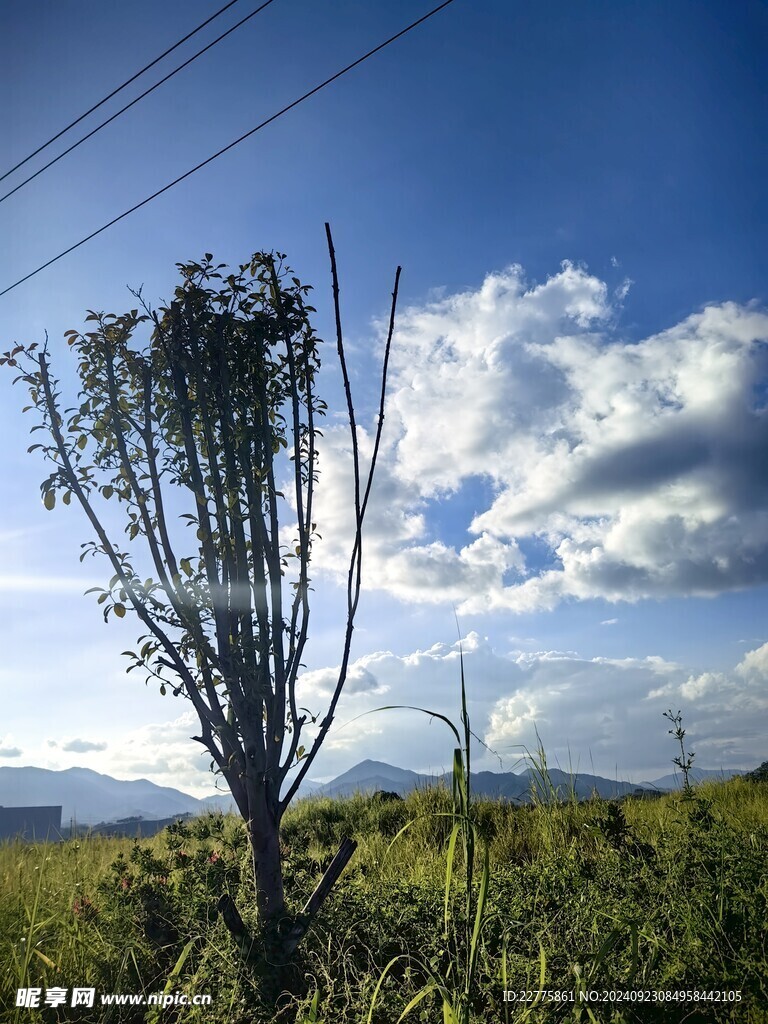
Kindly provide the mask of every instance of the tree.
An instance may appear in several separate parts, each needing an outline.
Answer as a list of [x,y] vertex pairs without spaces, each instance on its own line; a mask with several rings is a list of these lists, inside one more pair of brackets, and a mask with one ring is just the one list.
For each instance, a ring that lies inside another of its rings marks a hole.
[[768,782],[768,761],[764,761],[761,765],[747,773],[743,777],[744,779],[751,782]]
[[[280,820],[328,733],[347,673],[355,613],[360,595],[362,528],[378,453],[400,269],[396,273],[382,375],[378,426],[371,463],[362,489],[355,416],[343,347],[335,251],[327,224],[338,350],[346,397],[354,467],[355,534],[348,572],[347,615],[339,675],[328,709],[310,743],[301,744],[308,713],[297,706],[296,686],[308,632],[311,552],[316,533],[313,498],[318,479],[317,424],[327,407],[315,392],[320,345],[310,321],[309,288],[292,276],[282,254],[259,252],[232,274],[208,253],[201,262],[177,264],[182,278],[172,301],[155,312],[135,290],[138,307],[120,316],[89,311],[90,332],[67,331],[65,336],[78,358],[79,406],[61,411],[59,384],[51,372],[47,345],[16,346],[0,362],[23,369],[18,379],[27,384],[46,442],[34,444],[55,467],[41,487],[45,508],[77,499],[96,536],[84,545],[81,557],[105,556],[113,572],[107,588],[95,588],[105,619],[133,611],[145,628],[129,666],[190,701],[201,722],[197,740],[211,753],[212,767],[222,775],[249,830],[259,923],[274,936],[286,914],[279,841]],[[102,500],[118,501],[124,515],[126,540],[115,542],[104,523]],[[294,949],[308,922],[296,926],[284,945]],[[313,914],[342,868],[342,862],[311,908]],[[279,487],[284,476],[290,477],[292,508]],[[291,511],[293,534],[285,532],[285,510]],[[149,336],[142,346],[134,339],[143,329]]]

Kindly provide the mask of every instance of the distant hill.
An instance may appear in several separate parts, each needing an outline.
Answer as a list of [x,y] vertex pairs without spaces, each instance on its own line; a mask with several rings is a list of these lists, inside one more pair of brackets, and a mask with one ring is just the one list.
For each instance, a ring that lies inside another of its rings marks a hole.
[[[383,790],[395,792],[403,796],[417,788],[424,788],[438,783],[451,787],[452,773],[436,775],[421,774],[377,761],[365,760],[335,779],[317,788],[314,793],[319,796],[340,797]],[[495,773],[488,771],[471,774],[471,788],[474,795],[495,799],[504,799],[522,803],[531,802],[535,790],[545,799],[550,795],[548,787],[542,787],[536,772],[529,769],[522,773]],[[567,799],[573,790],[577,799],[587,799],[595,793],[604,797],[617,797],[631,794],[640,788],[636,784],[620,782],[582,773],[571,775],[557,769],[549,769],[549,780],[559,798]]]
[[[69,827],[71,822],[87,826],[116,822],[120,819],[139,818],[152,822],[184,815],[198,816],[210,812],[220,811],[225,813],[237,810],[234,801],[227,792],[199,799],[174,788],[160,786],[146,779],[128,781],[115,779],[87,768],[79,767],[58,771],[31,767],[0,767],[0,807],[62,805],[62,827]],[[310,795],[320,784],[307,780],[300,787],[300,796]]]
[[438,780],[437,776],[422,775],[407,769],[396,767],[383,762],[364,760],[333,780],[317,787],[314,791],[316,795],[336,797],[348,796],[358,792],[370,792],[381,790],[396,792],[402,796],[416,788],[435,784]]
[[[696,783],[708,781],[726,780],[733,777],[747,775],[746,771],[738,769],[714,769],[710,770],[697,768],[691,768],[689,773],[691,782]],[[682,789],[684,784],[683,773],[678,771],[672,774],[666,775],[650,783],[641,783],[644,786],[666,790]]]
[[744,777],[752,782],[764,781],[768,781],[768,761],[764,761],[760,766],[746,773]]
[[232,811],[236,811],[236,806],[232,797],[226,792],[222,792],[221,795],[215,795],[202,798],[198,801],[201,810],[195,813],[219,812],[226,813]]
[[209,810],[230,810],[234,803],[227,795],[209,797],[201,800],[172,788],[159,786],[145,779],[133,781],[118,780],[86,768],[72,768],[61,771],[55,771],[32,767],[0,767],[0,805],[8,806],[61,804],[62,808],[62,825],[68,825],[73,819],[81,824],[93,824],[131,817],[141,817],[147,819],[162,819],[181,814],[202,814]]
[[[682,787],[682,778],[670,775],[654,781],[640,784],[618,781],[584,773],[569,773],[551,767],[548,771],[548,783],[543,783],[535,770],[530,769],[518,774],[512,772],[498,773],[487,771],[471,774],[471,790],[477,796],[520,803],[529,803],[536,794],[545,800],[551,795],[550,786],[559,799],[569,799],[572,793],[578,800],[588,799],[594,794],[604,798],[614,798],[647,792],[669,791]],[[314,792],[316,796],[337,797],[349,796],[357,792],[370,793],[380,790],[396,792],[403,796],[415,789],[437,784],[451,785],[451,773],[436,775],[421,774],[377,761],[365,760],[329,782],[317,787]],[[691,774],[693,779],[728,778],[746,773],[740,770],[716,770],[694,769]]]
[[[129,818],[143,818],[148,824],[182,815],[197,816],[212,811],[236,811],[234,801],[225,793],[200,799],[170,787],[162,787],[145,779],[130,781],[118,780],[84,767],[55,771],[32,767],[0,767],[0,807],[62,805],[62,826],[103,824]],[[404,796],[415,789],[441,784],[451,787],[451,773],[428,775],[367,759],[325,784],[305,780],[299,792],[302,797],[315,795],[336,798],[384,790]],[[549,769],[549,781],[559,799],[568,799],[572,792],[578,800],[587,799],[595,793],[604,798],[612,798],[652,791],[668,791],[682,788],[682,774],[671,774],[639,786],[582,773],[569,774],[558,769]],[[520,803],[529,803],[537,789],[545,800],[549,795],[548,787],[543,789],[535,771],[529,769],[519,774],[484,771],[471,774],[471,789],[476,796]],[[692,780],[727,778],[748,773],[735,769],[710,770],[695,768],[691,770]]]

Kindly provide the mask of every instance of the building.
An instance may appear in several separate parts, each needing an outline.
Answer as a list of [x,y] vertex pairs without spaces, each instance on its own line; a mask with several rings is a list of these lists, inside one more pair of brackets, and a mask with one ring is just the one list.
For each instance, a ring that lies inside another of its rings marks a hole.
[[58,840],[60,838],[62,806],[7,807],[0,806],[0,840],[17,839],[32,841]]

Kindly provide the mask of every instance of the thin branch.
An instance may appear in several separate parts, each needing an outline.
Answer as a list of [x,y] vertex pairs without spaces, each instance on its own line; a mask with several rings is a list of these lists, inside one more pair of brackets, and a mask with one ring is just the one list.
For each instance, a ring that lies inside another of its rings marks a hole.
[[337,349],[342,374],[351,434],[354,478],[355,542],[349,569],[347,591],[349,616],[353,615],[353,584],[355,557],[358,547],[357,540],[361,525],[359,450],[356,421],[344,350],[339,298],[339,286],[335,250],[333,243],[330,224],[326,222],[325,227],[331,267]]
[[394,329],[401,267],[397,267],[392,295],[389,324],[383,363],[378,426],[362,505],[360,499],[359,462],[355,423],[350,384],[343,353],[343,339],[338,298],[339,293],[337,269],[330,225],[326,223],[326,231],[332,273],[337,342],[347,400],[353,447],[353,458],[355,477],[355,498],[356,528],[348,578],[348,613],[342,659],[337,683],[326,713],[311,747],[280,805],[282,811],[289,805],[310,768],[331,726],[335,710],[347,677],[355,617],[361,588],[362,536],[363,522],[375,472],[384,420],[384,410],[389,359]]

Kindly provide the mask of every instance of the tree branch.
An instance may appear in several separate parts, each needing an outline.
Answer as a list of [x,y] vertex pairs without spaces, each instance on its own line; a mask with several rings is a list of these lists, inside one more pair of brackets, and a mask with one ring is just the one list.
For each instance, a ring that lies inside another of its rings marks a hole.
[[338,679],[328,709],[310,749],[281,804],[282,811],[289,805],[310,768],[331,726],[335,710],[347,677],[355,617],[361,588],[362,532],[364,518],[375,472],[384,420],[384,411],[389,358],[394,330],[401,266],[396,271],[383,364],[377,431],[363,502],[360,503],[359,457],[350,384],[343,353],[343,337],[338,298],[339,294],[338,277],[330,225],[326,223],[326,230],[332,274],[337,343],[347,399],[350,427],[352,434],[353,460],[355,475],[355,503],[356,521],[355,536],[348,577],[348,613],[342,659]]

